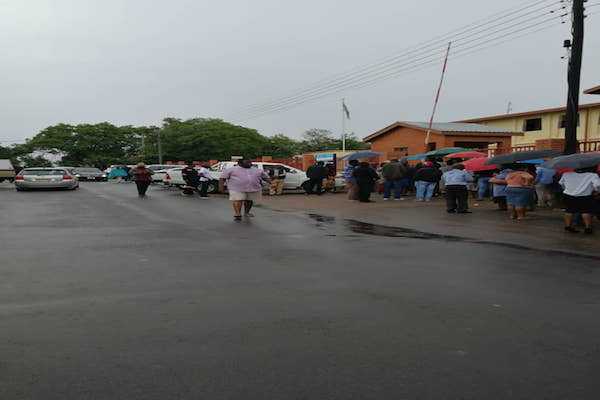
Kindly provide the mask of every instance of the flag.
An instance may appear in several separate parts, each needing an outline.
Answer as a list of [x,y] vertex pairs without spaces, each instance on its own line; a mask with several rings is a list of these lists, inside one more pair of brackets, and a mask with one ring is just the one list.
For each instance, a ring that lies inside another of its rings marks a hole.
[[343,107],[343,111],[347,119],[350,120],[350,113],[348,107],[346,105],[344,100],[342,103]]

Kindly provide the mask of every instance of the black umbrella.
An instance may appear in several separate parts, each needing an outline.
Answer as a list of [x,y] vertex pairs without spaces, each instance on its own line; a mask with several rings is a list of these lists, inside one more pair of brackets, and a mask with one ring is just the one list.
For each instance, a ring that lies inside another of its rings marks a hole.
[[536,150],[534,151],[529,151],[515,152],[507,154],[498,155],[487,160],[486,165],[496,164],[494,165],[512,164],[517,162],[522,161],[555,157],[561,154],[561,151],[551,150]]
[[600,165],[600,152],[595,152],[591,153],[581,153],[557,157],[544,163],[542,166],[546,168],[557,169],[563,169],[561,168],[570,169],[576,169],[592,167]]

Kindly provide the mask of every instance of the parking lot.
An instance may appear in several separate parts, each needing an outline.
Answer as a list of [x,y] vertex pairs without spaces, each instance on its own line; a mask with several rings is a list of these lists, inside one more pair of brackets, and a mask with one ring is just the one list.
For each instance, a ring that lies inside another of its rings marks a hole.
[[[446,232],[424,219],[421,228],[432,235],[379,235],[351,224],[351,210],[335,220],[316,205],[308,213],[269,203],[255,210],[256,218],[234,224],[228,200],[220,195],[204,200],[180,196],[179,191],[151,187],[148,199],[139,199],[132,184],[82,183],[80,190],[18,193],[8,184],[0,184],[0,399],[107,399],[431,399],[596,399],[600,389],[597,377],[600,366],[600,259],[566,254],[548,254],[528,247],[512,248],[447,237]],[[301,195],[288,195],[277,202],[298,202]],[[340,201],[340,197],[328,196],[318,201]]]

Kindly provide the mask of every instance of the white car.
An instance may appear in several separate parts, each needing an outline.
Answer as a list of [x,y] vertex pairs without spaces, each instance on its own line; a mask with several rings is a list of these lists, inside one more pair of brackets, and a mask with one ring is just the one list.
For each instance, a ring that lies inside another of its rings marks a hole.
[[[284,183],[284,190],[297,190],[301,189],[301,185],[308,180],[305,172],[296,168],[284,164],[263,162],[254,162],[252,165],[253,168],[260,168],[266,170],[283,167],[286,172],[286,177]],[[236,165],[236,162],[229,161],[227,162],[220,162],[211,166],[209,170],[211,178],[209,182],[209,193],[217,193],[218,191],[220,178],[223,171]],[[181,186],[185,185],[181,172],[183,168],[168,169],[166,176],[163,181],[166,185],[175,186]],[[339,186],[344,186],[342,181]],[[336,179],[336,186],[339,184]]]
[[170,164],[165,165],[153,164],[146,167],[151,170],[153,173],[152,177],[153,183],[160,183],[164,182],[164,179],[168,170],[176,168],[182,168],[182,166]]

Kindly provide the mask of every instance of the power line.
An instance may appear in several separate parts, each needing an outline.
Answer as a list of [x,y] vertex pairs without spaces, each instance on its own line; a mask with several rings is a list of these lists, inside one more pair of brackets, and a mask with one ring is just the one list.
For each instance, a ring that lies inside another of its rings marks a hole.
[[[409,52],[394,56],[376,64],[360,68],[353,73],[342,74],[337,78],[323,85],[314,85],[293,95],[284,97],[280,99],[245,108],[245,114],[257,113],[282,104],[292,102],[304,97],[344,83],[352,83],[357,79],[361,77],[369,77],[371,74],[384,72],[400,66],[405,66],[408,62],[398,65],[399,61],[412,55],[427,54],[430,56],[438,53],[442,55],[445,45],[436,52],[436,48],[428,50],[426,49],[437,43],[435,39],[423,43],[431,43],[423,48],[414,48]],[[458,47],[464,46],[468,43],[471,43],[484,38],[540,18],[550,13],[554,13],[561,8],[551,10],[547,13],[541,14],[529,19],[518,22],[511,25],[505,25],[509,22],[516,21],[530,15],[544,10],[562,3],[554,1],[539,8],[526,12],[514,17],[515,14],[544,3],[549,3],[549,0],[535,2],[529,5],[510,12],[504,12],[503,15],[488,22],[482,24],[468,25],[467,29],[463,28],[459,29],[453,36],[442,39],[445,43],[450,39],[455,39],[455,41],[464,41]],[[424,57],[413,59],[408,63],[422,60]],[[492,28],[499,27],[502,26],[502,28],[485,33]],[[500,20],[509,16],[514,16],[504,21]],[[484,29],[479,29],[484,26],[492,24]],[[473,32],[468,35],[464,36],[467,32]],[[483,21],[490,19],[490,16]]]
[[[363,84],[369,85],[370,83],[397,76],[401,73],[429,64],[439,62],[439,57],[435,53],[398,66],[394,69],[381,71],[354,82],[349,82],[345,84],[332,87],[297,99],[293,102],[284,102],[252,114],[248,118],[254,118],[284,109],[288,109],[307,102],[312,101],[343,90],[363,87]],[[550,23],[564,17],[564,15],[558,15],[533,24],[530,24],[488,39],[481,42],[482,37],[475,40],[468,41],[469,44],[479,40],[478,43],[465,47],[466,42],[455,47],[464,47],[453,54],[460,54],[498,40],[508,37],[513,36],[518,33]],[[505,29],[494,32],[499,33]],[[475,51],[469,52],[474,53]]]
[[[517,9],[513,9],[494,14],[479,21],[424,42],[408,48],[403,52],[387,58],[373,64],[353,69],[353,70],[320,81],[303,90],[296,91],[294,94],[245,108],[244,110],[252,111],[273,104],[301,95],[309,91],[319,88],[325,84],[334,84],[341,80],[362,73],[367,73],[372,70],[408,57],[408,56],[421,53],[426,49],[434,46],[439,49],[442,55],[446,45],[450,41],[456,42],[460,36],[478,29],[492,23],[497,23],[494,27],[498,26],[504,23],[510,22],[527,15],[561,3],[561,1],[551,0],[541,0]],[[551,3],[507,21],[499,22],[501,20],[544,3]],[[483,31],[482,30],[469,34],[474,35]]]

